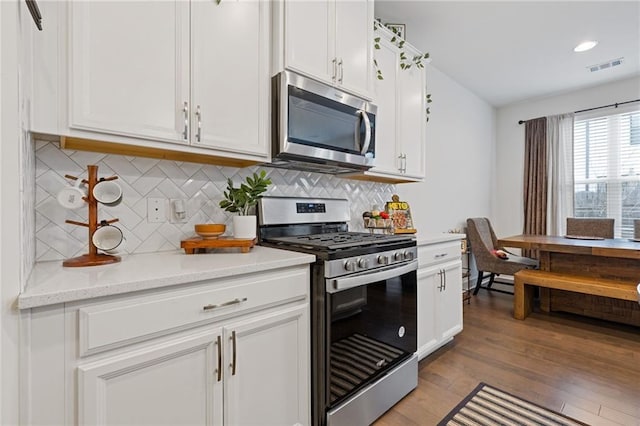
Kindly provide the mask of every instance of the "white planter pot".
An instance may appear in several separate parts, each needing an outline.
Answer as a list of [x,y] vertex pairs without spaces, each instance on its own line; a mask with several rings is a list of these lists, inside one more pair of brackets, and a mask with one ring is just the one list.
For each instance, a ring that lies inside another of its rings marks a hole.
[[257,217],[254,215],[249,215],[245,216],[233,216],[233,232],[234,238],[241,239],[252,239],[256,238],[256,229]]

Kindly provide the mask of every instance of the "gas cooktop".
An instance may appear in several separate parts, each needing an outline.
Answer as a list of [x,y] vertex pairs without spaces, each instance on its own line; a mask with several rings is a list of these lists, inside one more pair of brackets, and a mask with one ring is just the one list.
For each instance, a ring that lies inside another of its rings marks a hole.
[[413,240],[413,236],[403,235],[393,235],[377,234],[357,232],[336,232],[334,233],[324,233],[294,236],[269,237],[265,241],[276,244],[285,245],[289,247],[296,247],[328,251],[356,247],[379,245],[384,245],[390,243],[394,243]]

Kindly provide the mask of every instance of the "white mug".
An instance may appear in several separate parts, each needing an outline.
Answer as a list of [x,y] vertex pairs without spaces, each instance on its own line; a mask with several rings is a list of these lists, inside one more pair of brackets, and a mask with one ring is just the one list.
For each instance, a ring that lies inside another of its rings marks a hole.
[[86,197],[86,189],[81,188],[82,183],[82,179],[77,179],[74,185],[65,187],[58,193],[57,198],[58,203],[63,207],[69,209],[76,209],[84,206],[85,202],[84,197]]
[[125,239],[122,231],[118,227],[104,223],[93,233],[92,240],[93,244],[100,250],[109,253],[116,253],[116,249],[121,246]]
[[94,186],[93,191],[93,195],[96,200],[102,204],[109,206],[115,206],[119,204],[122,200],[122,189],[119,184],[113,181],[101,180]]

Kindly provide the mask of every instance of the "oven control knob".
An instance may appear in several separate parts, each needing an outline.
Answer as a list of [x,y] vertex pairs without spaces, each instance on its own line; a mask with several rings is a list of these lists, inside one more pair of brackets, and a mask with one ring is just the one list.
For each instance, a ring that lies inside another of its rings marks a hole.
[[352,260],[348,260],[344,262],[344,269],[347,271],[355,271],[357,266],[356,263],[356,261]]
[[388,265],[389,263],[389,258],[388,256],[380,255],[377,258],[377,263],[383,265]]
[[362,259],[358,259],[358,267],[365,269],[369,268],[369,260],[366,258],[360,258]]
[[395,261],[399,261],[403,260],[403,254],[400,252],[396,252],[393,257]]
[[403,258],[406,260],[412,260],[414,255],[413,254],[412,252],[408,251],[404,251],[403,254]]

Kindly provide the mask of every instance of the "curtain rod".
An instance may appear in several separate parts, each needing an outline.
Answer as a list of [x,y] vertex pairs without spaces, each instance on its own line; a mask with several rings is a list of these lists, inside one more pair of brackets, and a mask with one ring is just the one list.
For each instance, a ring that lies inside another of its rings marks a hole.
[[[613,107],[617,108],[618,106],[636,102],[640,102],[640,99],[637,99],[633,100],[617,103],[606,105],[575,111],[574,112],[575,114],[579,113],[591,111],[606,108]],[[518,123],[519,125],[523,124],[527,122],[527,120],[519,120]]]

